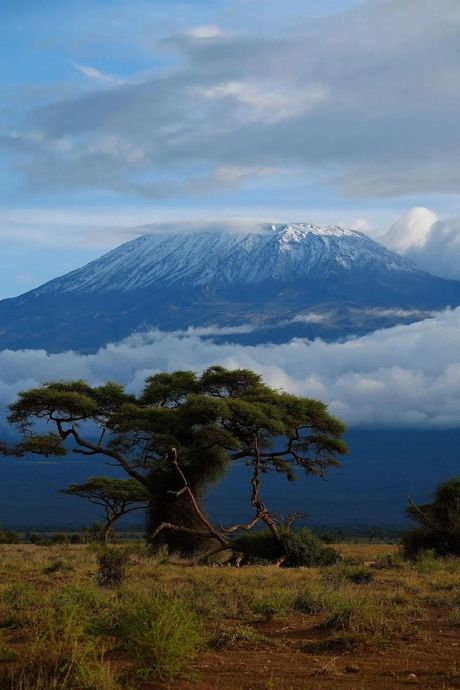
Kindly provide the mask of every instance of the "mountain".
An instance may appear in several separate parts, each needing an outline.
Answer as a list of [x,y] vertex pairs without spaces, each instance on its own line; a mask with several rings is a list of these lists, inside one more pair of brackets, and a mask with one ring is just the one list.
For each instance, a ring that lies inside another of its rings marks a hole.
[[309,224],[260,225],[250,233],[208,230],[191,233],[150,232],[120,246],[85,266],[18,297],[0,301],[0,348],[43,347],[52,352],[71,348],[90,353],[106,343],[118,340],[139,329],[181,330],[193,327],[224,329],[220,336],[243,342],[282,341],[297,336],[333,339],[352,333],[360,334],[381,327],[425,318],[432,310],[460,304],[460,282],[436,277],[417,269],[414,264],[385,248],[362,233],[334,226],[323,227]]

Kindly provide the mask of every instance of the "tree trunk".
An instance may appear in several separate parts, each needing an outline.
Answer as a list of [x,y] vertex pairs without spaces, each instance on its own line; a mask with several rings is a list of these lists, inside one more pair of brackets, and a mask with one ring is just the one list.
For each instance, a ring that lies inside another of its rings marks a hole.
[[113,526],[116,521],[118,516],[114,516],[116,517],[111,518],[106,522],[101,531],[101,533],[100,540],[103,545],[107,545],[109,535],[112,530]]
[[[158,476],[152,477],[151,489],[152,499],[147,509],[147,541],[156,546],[167,546],[169,553],[176,553],[181,556],[189,558],[194,556],[206,546],[212,544],[214,540],[187,534],[164,530],[152,540],[148,537],[163,523],[170,523],[180,526],[203,531],[203,523],[197,515],[187,493],[174,495],[183,488],[176,475],[169,475],[159,478]],[[201,509],[200,488],[196,486],[190,486]]]

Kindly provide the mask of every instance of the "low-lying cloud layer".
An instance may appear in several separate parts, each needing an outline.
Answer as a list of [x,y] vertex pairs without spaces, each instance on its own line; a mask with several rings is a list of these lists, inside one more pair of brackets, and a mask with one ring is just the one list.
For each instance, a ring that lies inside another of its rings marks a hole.
[[112,344],[93,355],[82,355],[72,352],[51,355],[43,351],[0,351],[0,402],[4,404],[13,400],[18,391],[51,379],[83,378],[95,384],[111,379],[120,381],[133,391],[139,391],[145,376],[155,371],[190,368],[200,370],[209,365],[219,363],[230,368],[247,367],[257,371],[272,385],[294,393],[324,399],[330,406],[330,410],[351,425],[376,425],[420,427],[458,426],[460,422],[460,311],[459,307],[412,325],[394,327],[340,343],[311,342],[296,340],[286,344],[249,346],[230,344],[217,344],[197,332],[189,334],[152,332],[134,335],[118,344]]

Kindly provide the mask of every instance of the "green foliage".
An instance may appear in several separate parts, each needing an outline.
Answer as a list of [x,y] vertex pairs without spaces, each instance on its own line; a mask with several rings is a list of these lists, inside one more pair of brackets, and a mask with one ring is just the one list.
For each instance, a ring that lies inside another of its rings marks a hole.
[[62,440],[58,434],[51,433],[40,435],[41,434],[27,436],[19,443],[12,448],[5,447],[5,454],[21,457],[27,454],[32,454],[41,455],[46,457],[53,456],[66,456],[66,451],[62,444]]
[[343,574],[346,579],[351,582],[355,584],[369,584],[373,579],[374,575],[373,571],[369,568],[365,566],[346,566],[343,570]]
[[66,489],[59,491],[62,493],[89,499],[93,502],[110,502],[129,505],[133,503],[146,502],[149,498],[149,493],[145,487],[135,480],[131,479],[117,479],[101,476],[91,477],[82,484],[72,484]]
[[283,564],[290,567],[324,565],[331,565],[338,561],[340,556],[333,548],[324,546],[320,539],[308,529],[304,528],[296,530],[282,527],[279,531],[281,540],[277,540],[271,532],[267,530],[246,533],[236,538],[234,544],[234,548],[243,552],[251,562],[277,562],[282,556],[287,556],[287,561]]
[[[320,401],[287,394],[268,387],[257,373],[244,369],[230,370],[213,365],[200,375],[190,371],[156,374],[147,378],[141,396],[127,394],[122,386],[112,382],[93,387],[83,381],[56,381],[22,392],[10,407],[9,421],[17,426],[23,437],[16,447],[8,449],[9,453],[64,454],[70,451],[107,457],[116,462],[149,494],[150,500],[147,532],[152,533],[162,522],[177,523],[184,527],[197,527],[197,519],[186,497],[178,495],[182,482],[170,460],[170,449],[176,449],[178,461],[191,489],[199,501],[207,486],[221,477],[231,461],[240,460],[251,466],[261,459],[264,473],[272,470],[291,480],[301,471],[322,476],[328,469],[338,465],[338,458],[347,452],[342,438],[345,425],[328,413],[326,405]],[[92,499],[104,502],[110,489],[112,500],[118,490],[113,480],[97,477],[82,485],[73,485],[66,492]],[[163,532],[157,543],[165,542],[170,549],[192,554],[202,542],[170,531]],[[44,421],[54,425],[56,433],[44,435],[35,429],[38,421],[41,429]],[[99,441],[94,440],[95,426],[100,432]]]
[[19,535],[15,530],[10,530],[0,529],[0,544],[15,544],[20,543],[21,540]]
[[27,611],[27,626],[30,638],[26,654],[18,656],[18,662],[5,671],[2,681],[11,683],[7,686],[19,690],[110,690],[115,690],[119,687],[115,682],[108,666],[102,663],[102,654],[88,637],[88,618],[79,607],[60,601],[48,601],[46,606],[35,607]]
[[43,572],[47,574],[61,573],[72,572],[74,569],[72,565],[66,561],[59,558],[55,558],[44,568]]
[[106,549],[97,556],[98,571],[97,574],[97,583],[103,587],[119,586],[126,580],[126,571],[129,560],[129,555],[124,549]]
[[265,621],[269,621],[273,620],[275,616],[279,611],[277,604],[274,600],[270,599],[264,599],[259,601],[255,604],[253,609],[255,613],[261,616]]
[[50,540],[47,534],[33,532],[28,535],[28,540],[32,544],[43,546],[46,546],[50,544]]
[[51,536],[51,543],[56,545],[60,545],[68,543],[68,538],[66,534],[61,532],[60,533],[56,533]]
[[435,492],[431,503],[417,507],[412,505],[406,510],[409,517],[417,523],[417,527],[405,533],[402,540],[404,555],[409,558],[413,558],[424,552],[431,551],[437,556],[460,556],[460,477],[455,477],[439,486]]
[[321,606],[318,601],[318,597],[312,592],[308,590],[306,590],[299,593],[294,600],[293,605],[293,609],[299,612],[309,614],[317,613],[321,610]]
[[226,623],[217,630],[216,634],[209,642],[209,647],[217,649],[228,649],[233,647],[238,644],[246,643],[252,647],[256,646],[267,645],[268,639],[256,631],[251,626],[240,624],[230,624]]
[[72,484],[67,489],[61,490],[61,493],[82,498],[103,508],[106,520],[105,525],[99,529],[96,538],[104,543],[107,543],[108,536],[114,525],[122,516],[146,506],[150,496],[146,487],[134,479],[117,479],[101,476],[89,478],[82,484]]
[[190,672],[190,667],[195,658],[196,652],[203,639],[203,634],[199,618],[182,602],[171,598],[168,594],[159,590],[148,595],[134,593],[125,597],[122,603],[116,630],[123,647],[132,658],[136,660],[139,668],[138,676],[147,679],[153,676],[165,680],[171,680]]

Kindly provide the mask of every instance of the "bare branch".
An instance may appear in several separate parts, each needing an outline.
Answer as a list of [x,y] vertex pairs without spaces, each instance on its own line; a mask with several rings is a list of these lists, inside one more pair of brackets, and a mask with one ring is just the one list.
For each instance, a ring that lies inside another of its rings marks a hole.
[[432,519],[422,511],[418,505],[412,500],[410,496],[407,496],[410,505],[413,509],[421,518],[424,523],[432,528],[436,529],[436,526]]

